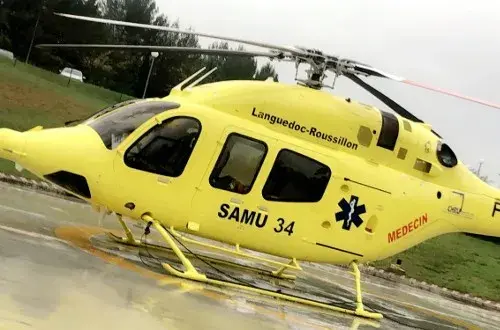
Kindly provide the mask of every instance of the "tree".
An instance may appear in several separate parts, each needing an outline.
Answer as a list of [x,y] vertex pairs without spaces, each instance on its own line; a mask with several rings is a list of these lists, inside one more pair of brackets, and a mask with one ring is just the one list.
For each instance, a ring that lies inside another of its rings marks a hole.
[[[66,19],[53,14],[53,12],[68,12],[81,15],[94,16],[99,16],[99,7],[98,0],[18,0],[12,1],[3,0],[1,14],[3,22],[0,26],[0,43],[9,47],[17,58],[24,60],[29,50],[33,33],[34,37],[34,44],[41,43],[61,43],[66,42],[83,43],[100,39],[105,29],[102,25],[91,23],[91,28],[84,22],[70,22]],[[49,50],[40,49],[33,47],[30,54],[30,63],[54,71],[62,69],[62,66],[71,66],[82,68],[82,63],[88,52],[73,51],[61,49]],[[38,17],[41,17],[37,26]]]
[[31,38],[39,10],[40,10],[40,1],[17,0],[5,3],[3,9],[3,16],[6,17],[6,22],[3,26],[2,29],[8,33],[8,41],[4,39],[3,44],[10,44],[11,50],[16,58],[25,58],[27,54]]
[[9,36],[10,33],[9,22],[8,22],[10,10],[9,9],[13,4],[14,0],[0,0],[0,48],[4,49],[11,50],[12,48],[11,40]]
[[[257,67],[257,62],[253,57],[242,56],[206,55],[202,57],[203,59],[203,63],[209,70],[217,66],[217,70],[204,80],[205,82],[209,82],[225,80],[250,80],[254,77]],[[211,49],[231,49],[227,42],[214,42],[208,47]],[[244,50],[243,46],[239,45],[235,50]]]
[[[113,71],[108,73],[112,85],[106,87],[140,97],[142,96],[151,63],[150,51],[109,51],[103,59]],[[155,96],[166,96],[173,87],[201,65],[199,54],[186,56],[184,53],[166,52],[160,52],[160,54],[155,60],[148,87],[146,97]],[[197,36],[155,30],[116,26],[110,26],[106,43],[119,44],[139,45],[143,44],[169,46],[199,47]],[[112,19],[129,21],[162,26],[179,28],[179,22],[170,23],[166,15],[160,14],[154,0],[107,0],[103,5],[103,16]]]
[[[101,66],[105,64],[106,71],[101,67],[98,84],[103,85],[108,88],[138,97],[143,95],[142,94],[149,68],[149,59],[148,52],[115,51],[106,51],[106,55],[102,55],[101,60]],[[103,17],[111,19],[128,21],[146,24],[152,24],[155,18],[158,14],[158,9],[154,0],[106,0],[101,3],[101,11]],[[113,44],[125,44],[136,45],[148,43],[155,38],[158,33],[156,30],[149,30],[132,27],[109,25],[106,32],[104,43]],[[103,81],[104,76],[108,78]]]
[[256,74],[254,79],[259,80],[265,80],[269,78],[270,77],[276,82],[278,82],[278,75],[270,62],[268,62],[259,70],[258,70]]
[[[16,57],[24,59],[27,54],[39,12],[40,19],[33,44],[45,43],[62,44],[72,43],[81,44],[111,44],[181,46],[199,48],[198,36],[148,29],[111,25],[65,18],[52,14],[56,12],[61,12],[85,16],[99,17],[179,28],[179,22],[169,22],[168,17],[160,13],[154,0],[0,0],[0,44],[13,51]],[[150,52],[146,50],[124,51],[97,49],[53,48],[45,49],[33,48],[30,57],[30,63],[57,73],[64,67],[71,67],[81,70],[86,77],[86,82],[137,97],[142,97],[151,62]],[[146,96],[167,96],[172,87],[205,65],[209,69],[217,66],[218,70],[208,77],[206,81],[253,79],[265,79],[270,75],[277,81],[277,75],[270,63],[258,70],[256,61],[253,57],[243,56],[209,56],[163,51],[155,60]],[[227,41],[210,45],[211,49],[230,49]],[[237,50],[244,50],[243,46],[237,46]]]
[[[180,52],[169,52],[165,51],[160,53],[160,55],[155,61],[154,67],[152,72],[148,89],[147,95],[160,96],[164,96],[168,95],[171,89],[187,77],[200,69],[203,65],[202,59],[200,54],[187,54]],[[198,38],[193,35],[182,34],[167,32],[159,32],[155,37],[155,39],[150,41],[150,44],[156,44],[168,46],[190,47],[199,48]],[[162,15],[156,19],[154,24],[179,28],[179,21],[169,24],[166,16]],[[149,60],[147,69],[149,71]]]

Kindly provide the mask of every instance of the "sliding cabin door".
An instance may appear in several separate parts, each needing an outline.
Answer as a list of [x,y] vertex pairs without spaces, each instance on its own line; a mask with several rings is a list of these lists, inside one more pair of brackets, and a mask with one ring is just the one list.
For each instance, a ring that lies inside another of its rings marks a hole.
[[[345,231],[338,227],[343,225],[335,220],[340,195],[338,190],[332,188],[333,176],[336,168],[332,166],[330,157],[317,152],[282,142],[267,136],[256,134],[237,128],[227,128],[219,140],[219,145],[194,196],[192,206],[192,228],[214,239],[227,240],[244,248],[253,249],[288,258],[295,257],[299,259],[310,258],[317,260],[327,260],[340,252],[335,244],[343,240]],[[341,252],[340,258],[351,258],[356,256],[348,252]],[[329,247],[321,246],[329,243]]]
[[212,158],[206,165],[205,174],[197,188],[191,205],[192,211],[191,221],[194,235],[197,231],[218,240],[229,240],[232,244],[250,245],[254,246],[267,239],[265,235],[270,232],[271,221],[268,211],[262,204],[262,182],[267,176],[276,140],[270,137],[242,129],[238,127],[227,127],[220,137]]
[[329,257],[330,251],[320,247],[317,243],[335,235],[336,230],[332,228],[336,200],[335,193],[331,188],[335,167],[326,164],[331,161],[328,156],[294,145],[287,144],[280,141],[275,146],[275,150],[268,160],[269,164],[258,188],[260,192],[260,205],[269,211],[269,219],[267,228],[268,236],[266,248],[274,254],[279,254],[284,251],[290,257],[305,259],[313,257],[325,260]]

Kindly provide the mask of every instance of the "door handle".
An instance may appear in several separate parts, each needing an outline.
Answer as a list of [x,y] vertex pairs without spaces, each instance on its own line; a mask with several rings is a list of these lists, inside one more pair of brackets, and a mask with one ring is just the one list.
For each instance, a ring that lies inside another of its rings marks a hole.
[[230,199],[230,203],[233,204],[238,204],[238,205],[243,203],[242,200],[233,197],[233,198]]
[[171,181],[171,179],[167,177],[158,176],[157,178],[157,182],[161,184],[169,184]]
[[264,212],[268,212],[268,208],[265,206],[258,205],[260,206],[256,207],[260,210]]

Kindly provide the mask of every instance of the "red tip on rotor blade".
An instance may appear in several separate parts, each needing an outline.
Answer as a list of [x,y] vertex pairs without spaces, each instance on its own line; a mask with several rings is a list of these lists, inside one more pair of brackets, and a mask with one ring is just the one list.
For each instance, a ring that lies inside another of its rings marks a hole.
[[411,85],[423,88],[437,92],[442,93],[453,96],[459,98],[467,100],[481,104],[499,109],[500,109],[500,105],[491,103],[489,102],[470,97],[461,95],[454,92],[448,91],[441,89],[424,85],[410,80],[402,80],[402,82]]

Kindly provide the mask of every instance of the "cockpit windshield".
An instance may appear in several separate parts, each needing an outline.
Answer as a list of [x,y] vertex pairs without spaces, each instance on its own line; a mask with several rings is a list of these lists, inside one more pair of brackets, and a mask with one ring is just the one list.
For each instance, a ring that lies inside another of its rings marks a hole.
[[134,104],[141,101],[140,99],[131,99],[133,100],[129,100],[118,103],[104,108],[98,111],[98,112],[87,118],[83,119],[82,123],[85,124],[103,115],[127,105]]
[[129,100],[114,104],[101,109],[88,117],[72,120],[65,122],[65,126],[68,126],[82,124],[88,124],[88,122],[94,120],[94,119],[114,110],[115,110],[126,105],[132,104],[141,101],[141,99],[131,99],[133,100]]
[[165,111],[177,108],[181,105],[176,103],[163,101],[155,101],[133,100],[124,105],[107,108],[102,110],[82,123],[91,127],[98,133],[107,148],[111,150],[115,148],[130,134],[134,131],[142,124],[156,115]]

